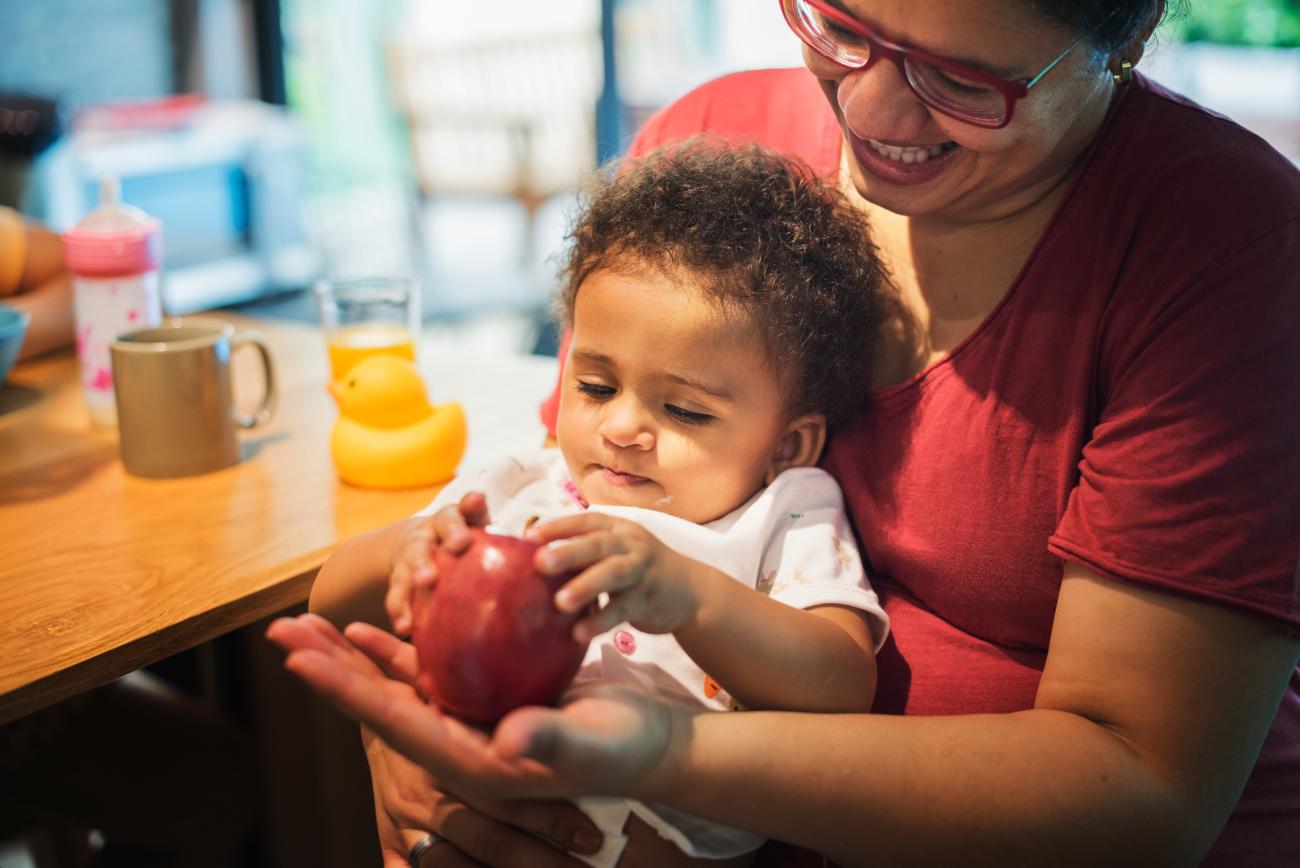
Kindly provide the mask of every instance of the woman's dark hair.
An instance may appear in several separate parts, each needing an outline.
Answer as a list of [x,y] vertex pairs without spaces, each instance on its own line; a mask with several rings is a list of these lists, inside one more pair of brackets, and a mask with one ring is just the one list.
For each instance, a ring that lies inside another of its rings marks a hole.
[[[1158,23],[1164,15],[1169,4],[1164,0],[1030,0],[1032,6],[1041,14],[1050,19],[1064,24],[1080,34],[1096,31],[1089,40],[1099,53],[1114,54],[1139,37],[1144,31]],[[1173,0],[1175,6],[1180,0]]]
[[885,278],[863,214],[835,188],[818,180],[808,166],[756,146],[738,146],[697,138],[615,166],[583,191],[579,216],[568,237],[572,243],[562,273],[556,313],[570,326],[580,286],[592,273],[606,269],[628,272],[650,267],[702,291],[724,313],[738,315],[764,344],[772,368],[787,390],[791,416],[820,411],[832,427],[845,421],[861,406],[870,367],[870,352],[880,321]]

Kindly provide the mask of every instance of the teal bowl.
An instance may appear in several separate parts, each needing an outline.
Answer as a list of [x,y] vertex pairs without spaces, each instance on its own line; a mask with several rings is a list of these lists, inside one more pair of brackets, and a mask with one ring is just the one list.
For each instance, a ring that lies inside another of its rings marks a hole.
[[5,381],[23,343],[30,317],[28,313],[0,303],[0,385]]

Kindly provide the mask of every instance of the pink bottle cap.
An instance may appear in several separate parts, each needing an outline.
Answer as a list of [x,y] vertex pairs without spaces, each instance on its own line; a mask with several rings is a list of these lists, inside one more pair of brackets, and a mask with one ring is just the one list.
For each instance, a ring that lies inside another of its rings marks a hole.
[[107,176],[100,181],[101,204],[75,227],[62,235],[66,263],[74,274],[90,277],[118,277],[138,274],[157,269],[161,261],[161,227],[159,222],[138,208],[120,202],[120,184],[115,176]]

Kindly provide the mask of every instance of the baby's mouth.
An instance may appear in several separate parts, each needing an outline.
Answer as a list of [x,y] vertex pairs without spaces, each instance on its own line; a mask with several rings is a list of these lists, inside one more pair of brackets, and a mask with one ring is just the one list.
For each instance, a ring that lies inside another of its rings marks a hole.
[[872,139],[865,139],[871,148],[881,155],[893,161],[907,164],[922,163],[930,159],[939,157],[957,148],[956,143],[950,141],[928,146],[901,146],[891,145]]
[[632,486],[647,483],[651,481],[649,478],[619,471],[607,466],[601,466],[601,472],[605,479],[612,484],[620,486]]

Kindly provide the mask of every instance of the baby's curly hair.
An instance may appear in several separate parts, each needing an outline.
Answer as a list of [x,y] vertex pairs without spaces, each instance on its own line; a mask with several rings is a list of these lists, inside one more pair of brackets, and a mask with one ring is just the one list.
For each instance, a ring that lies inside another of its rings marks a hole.
[[872,346],[882,314],[885,278],[865,217],[835,188],[818,180],[807,165],[766,149],[698,138],[625,161],[583,191],[581,212],[570,234],[571,247],[562,269],[556,314],[570,327],[581,283],[598,270],[654,267],[670,277],[685,276],[725,312],[740,314],[764,341],[774,371],[788,389],[791,417],[819,411],[832,429],[846,422],[862,404],[868,384]]

